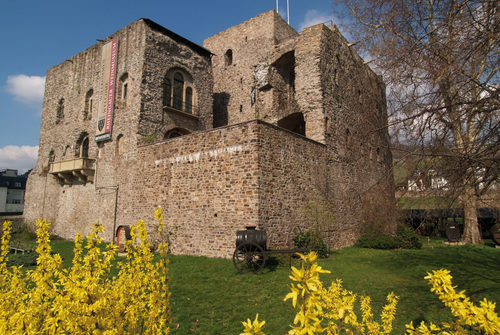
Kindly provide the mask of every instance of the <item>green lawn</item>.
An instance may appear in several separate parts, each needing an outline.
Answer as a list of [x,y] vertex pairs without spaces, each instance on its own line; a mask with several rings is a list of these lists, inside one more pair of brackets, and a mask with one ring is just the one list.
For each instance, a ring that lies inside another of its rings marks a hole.
[[[342,278],[345,288],[357,293],[371,296],[374,306],[374,312],[379,313],[387,294],[392,291],[400,296],[394,334],[404,333],[404,324],[410,321],[418,322],[422,320],[438,322],[450,317],[449,312],[429,289],[424,277],[429,270],[446,268],[450,270],[459,289],[465,289],[468,295],[476,302],[485,297],[494,301],[500,301],[500,249],[489,247],[463,246],[449,246],[435,242],[419,250],[380,250],[349,248],[334,252],[331,257],[320,261],[321,265],[333,273],[329,275],[322,275],[324,284],[328,284],[335,278]],[[259,319],[266,320],[266,334],[285,334],[294,316],[290,302],[283,302],[290,281],[288,267],[283,265],[265,270],[259,275],[248,274],[242,275],[237,273],[229,260],[182,256],[172,257],[170,270],[172,298],[171,300],[174,318],[172,328],[174,334],[239,334],[241,327],[240,321],[259,313]]]
[[[344,287],[357,293],[372,296],[375,315],[378,315],[388,293],[392,291],[400,297],[395,325],[394,335],[404,333],[404,324],[410,321],[418,322],[422,320],[440,322],[450,317],[449,312],[429,289],[424,277],[429,270],[444,268],[450,269],[459,290],[465,290],[475,303],[484,297],[500,303],[500,250],[490,246],[448,246],[437,240],[431,240],[429,244],[426,239],[422,250],[380,250],[348,248],[334,252],[329,258],[320,261],[321,265],[333,273],[328,275],[321,275],[326,286],[335,278],[342,278]],[[230,260],[187,256],[171,256],[170,273],[171,304],[173,315],[172,334],[238,334],[242,331],[241,321],[252,318],[259,312],[259,320],[266,320],[265,334],[286,334],[294,315],[290,301],[283,302],[290,282],[288,264],[268,267],[258,275],[237,273]],[[56,239],[52,242],[54,250],[62,255],[66,266],[71,264],[73,243]]]

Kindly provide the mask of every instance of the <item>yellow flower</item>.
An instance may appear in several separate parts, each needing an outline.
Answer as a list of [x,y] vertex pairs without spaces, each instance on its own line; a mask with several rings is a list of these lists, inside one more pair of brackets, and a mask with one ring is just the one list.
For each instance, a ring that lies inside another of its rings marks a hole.
[[259,322],[258,319],[258,315],[257,313],[255,319],[253,322],[249,319],[247,319],[247,322],[242,322],[242,323],[244,327],[244,332],[239,335],[265,335],[262,331],[262,329],[266,322],[265,321]]

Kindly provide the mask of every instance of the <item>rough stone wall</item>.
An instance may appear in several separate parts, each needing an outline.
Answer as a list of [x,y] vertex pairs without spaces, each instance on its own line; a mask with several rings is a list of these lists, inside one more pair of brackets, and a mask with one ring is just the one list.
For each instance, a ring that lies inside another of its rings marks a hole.
[[275,249],[288,249],[293,248],[293,238],[299,229],[303,230],[310,227],[310,220],[305,213],[305,204],[316,196],[325,196],[327,192],[326,147],[319,143],[305,138],[299,135],[268,124],[262,124],[259,128],[259,146],[260,190],[259,194],[260,218],[259,227],[266,230],[268,237],[268,248]]
[[[168,233],[162,238],[169,239],[173,253],[229,257],[234,249],[236,230],[252,225],[268,230],[269,248],[289,248],[295,226],[305,228],[310,224],[303,211],[304,203],[318,195],[332,203],[335,210],[336,224],[325,231],[329,246],[337,248],[353,244],[362,229],[361,217],[363,197],[380,183],[383,189],[392,190],[391,159],[388,142],[384,86],[379,79],[350,48],[336,29],[318,25],[306,29],[300,36],[274,12],[270,11],[207,39],[203,44],[215,54],[210,65],[209,52],[144,20],[137,21],[92,47],[49,70],[47,74],[38,164],[28,179],[25,214],[28,224],[41,216],[52,221],[55,234],[72,239],[76,232],[88,233],[92,222],[98,221],[104,225],[108,241],[117,226],[134,224],[138,219],[146,219],[151,233],[155,226],[152,222],[154,208],[163,207]],[[116,100],[112,140],[95,144],[97,102],[89,120],[83,112],[86,93],[92,88],[99,99],[101,46],[113,38],[119,38],[117,78],[128,75],[129,95],[126,101]],[[56,161],[74,158],[78,149],[78,141],[86,132],[90,139],[89,157],[96,159],[94,182],[60,185],[48,171],[49,152],[53,149]],[[171,68],[179,68],[191,74],[196,92],[197,116],[162,109],[163,80]],[[256,119],[277,124],[280,119],[295,112],[301,112],[305,119],[305,138]],[[191,134],[167,140],[162,139],[166,131],[177,127],[191,130]],[[232,49],[232,64],[226,66],[224,56],[228,49]],[[64,118],[56,112],[64,97]],[[255,105],[251,100],[251,91],[255,87]]]
[[261,121],[250,121],[245,123],[187,135],[156,144],[139,147],[139,162],[130,182],[137,186],[133,194],[119,196],[119,208],[126,207],[128,211],[118,215],[118,222],[130,224],[140,218],[147,218],[151,223],[154,209],[159,207],[163,209],[172,252],[176,254],[190,254],[214,257],[230,257],[234,251],[236,232],[248,226],[255,226],[268,231],[268,248],[289,247],[294,227],[307,225],[301,209],[312,194],[324,192],[326,172],[325,168],[325,146]]
[[332,190],[334,202],[342,220],[342,224],[345,228],[342,233],[349,235],[340,240],[354,242],[362,229],[361,217],[363,210],[362,203],[371,192],[376,189],[379,196],[394,200],[392,171],[391,170],[392,159],[389,147],[385,93],[385,88],[379,77],[371,70],[347,43],[335,27],[319,26],[312,27],[320,37],[321,47],[319,66],[321,77],[322,101],[325,113],[326,143],[329,155],[328,160],[330,173],[328,177],[334,187]]
[[[163,141],[163,135],[169,130],[178,127],[192,131],[204,130],[213,128],[212,95],[213,80],[212,76],[210,56],[209,52],[201,54],[188,45],[180,43],[159,31],[151,29],[146,32],[143,80],[140,90],[142,99],[141,114],[138,133],[148,138],[144,143]],[[190,74],[192,78],[195,92],[194,108],[192,115],[163,107],[163,83],[167,72],[172,69],[180,69]]]
[[[273,10],[259,15],[249,20],[206,39],[203,43],[205,47],[213,52],[212,65],[214,80],[214,102],[216,119],[214,125],[234,124],[258,118],[255,108],[251,101],[252,89],[255,85],[254,73],[257,65],[263,62],[265,63],[270,51],[276,45],[290,38],[294,37],[298,34]],[[232,65],[226,65],[225,55],[228,50],[232,50]]]
[[296,65],[295,98],[306,121],[306,136],[319,142],[324,143],[325,129],[325,119],[323,99],[325,98],[325,94],[322,90],[321,81],[324,76],[323,69],[320,68],[319,63],[321,56],[321,41],[319,31],[323,25],[317,25],[305,29],[297,39],[295,50]]
[[256,226],[258,222],[258,154],[257,145],[258,129],[255,122],[219,128],[214,130],[186,135],[153,145],[140,147],[140,163],[135,171],[132,184],[142,186],[137,188],[133,198],[125,202],[131,213],[119,217],[121,221],[127,221],[127,215],[131,215],[134,219],[151,217],[155,208],[161,207],[164,211],[166,229],[170,234],[170,246],[173,253],[201,255],[215,257],[230,257],[234,251],[236,230],[240,230],[250,225]]
[[[99,158],[98,165],[102,166],[104,183],[98,186],[117,185],[116,177],[122,172],[107,164],[113,161],[119,138],[122,146],[127,145],[127,152],[120,158],[124,161],[134,161],[136,153],[135,148],[138,119],[141,102],[140,89],[146,28],[141,19],[124,28],[95,45],[47,71],[42,117],[38,161],[28,180],[24,215],[27,222],[32,225],[36,219],[46,218],[52,222],[54,230],[61,236],[71,238],[78,229],[76,222],[83,225],[97,220],[106,225],[110,225],[109,216],[103,221],[99,214],[107,210],[107,201],[93,195],[99,191],[94,183],[76,183],[72,185],[60,185],[55,177],[49,173],[49,153],[53,150],[55,162],[78,157],[78,141],[86,133],[89,137],[89,158]],[[104,96],[100,89],[101,79],[101,50],[103,45],[115,38],[119,39],[117,70],[117,84],[124,74],[128,74],[128,96],[126,100],[122,100],[117,86],[112,134],[112,140],[98,144],[94,141],[97,125],[97,110],[99,102]],[[94,91],[92,113],[85,113],[85,96],[91,88]],[[60,110],[61,99],[64,99],[62,114]]]

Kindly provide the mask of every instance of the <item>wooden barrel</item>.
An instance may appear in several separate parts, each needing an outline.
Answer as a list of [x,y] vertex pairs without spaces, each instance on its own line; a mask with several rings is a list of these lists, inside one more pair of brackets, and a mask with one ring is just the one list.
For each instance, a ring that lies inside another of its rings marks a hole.
[[446,227],[446,237],[447,237],[449,242],[457,242],[460,240],[461,234],[459,226],[456,224],[451,224]]
[[498,245],[500,245],[500,223],[496,223],[498,224],[493,225],[491,229],[491,233],[493,241]]
[[247,230],[240,230],[236,232],[236,246],[237,248],[241,245],[245,243],[251,243],[255,244],[259,246],[264,250],[266,250],[267,235],[264,230],[256,230],[255,227],[247,227]]

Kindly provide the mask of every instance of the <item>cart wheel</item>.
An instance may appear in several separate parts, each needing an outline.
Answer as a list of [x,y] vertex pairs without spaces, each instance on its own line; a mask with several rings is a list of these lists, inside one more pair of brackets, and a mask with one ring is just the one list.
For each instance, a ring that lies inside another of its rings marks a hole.
[[237,270],[241,273],[250,272],[257,273],[262,270],[265,265],[266,260],[266,256],[262,248],[258,245],[254,243],[244,243],[237,247],[233,255],[233,263]]

